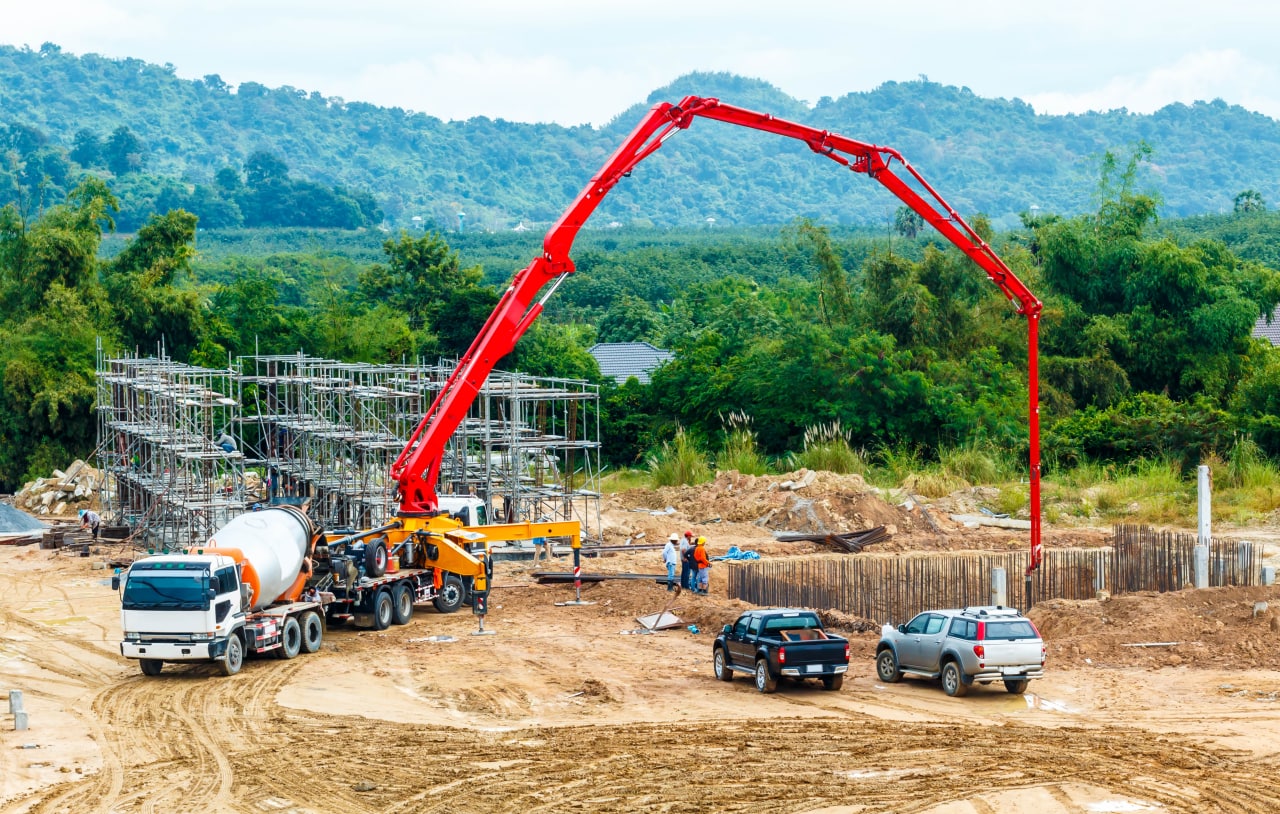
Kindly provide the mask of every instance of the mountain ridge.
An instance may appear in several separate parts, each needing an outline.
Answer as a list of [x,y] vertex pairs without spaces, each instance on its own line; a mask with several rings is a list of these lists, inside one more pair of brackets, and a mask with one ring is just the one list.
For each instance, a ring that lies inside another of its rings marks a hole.
[[[214,74],[197,81],[178,78],[172,67],[90,54],[75,56],[49,44],[37,51],[0,45],[0,123],[34,127],[67,151],[81,129],[105,136],[123,125],[136,135],[145,148],[138,176],[115,178],[115,188],[139,219],[174,185],[212,188],[218,171],[229,167],[240,173],[254,152],[275,154],[296,177],[373,194],[391,226],[409,226],[415,217],[442,230],[464,225],[493,231],[552,222],[653,103],[691,95],[707,96],[899,150],[961,214],[985,213],[1002,226],[1014,225],[1018,213],[1032,209],[1069,215],[1089,210],[1093,202],[1101,156],[1109,149],[1125,157],[1144,141],[1154,154],[1138,175],[1138,184],[1161,195],[1166,215],[1183,216],[1229,211],[1235,194],[1253,188],[1269,201],[1280,201],[1280,121],[1219,100],[1167,106],[1149,115],[1114,111],[1063,115],[1041,114],[1019,99],[982,98],[963,88],[928,81],[892,82],[807,105],[763,80],[722,73],[694,73],[679,77],[600,127],[528,124],[484,117],[447,121],[426,114],[245,81],[234,90]],[[849,181],[797,143],[701,121],[652,156],[602,204],[594,222],[670,226],[785,223],[800,215],[838,224],[885,224],[898,202],[871,183]]]

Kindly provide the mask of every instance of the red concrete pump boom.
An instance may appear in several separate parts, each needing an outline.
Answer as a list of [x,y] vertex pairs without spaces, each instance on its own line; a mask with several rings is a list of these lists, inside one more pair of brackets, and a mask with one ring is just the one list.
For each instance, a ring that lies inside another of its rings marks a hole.
[[[480,388],[499,360],[511,351],[543,309],[543,305],[566,276],[575,270],[569,254],[579,230],[611,189],[639,163],[661,147],[667,139],[700,117],[764,131],[805,142],[811,150],[882,184],[982,268],[1028,321],[1028,361],[1031,539],[1030,574],[1041,562],[1039,409],[1038,404],[1038,324],[1042,304],[983,240],[897,151],[723,103],[716,99],[688,96],[678,104],[656,104],[545,235],[542,255],[518,273],[392,467],[392,475],[400,486],[400,515],[413,517],[435,512],[437,504],[435,489],[446,444],[468,412]],[[550,282],[551,288],[535,303],[535,297]]]

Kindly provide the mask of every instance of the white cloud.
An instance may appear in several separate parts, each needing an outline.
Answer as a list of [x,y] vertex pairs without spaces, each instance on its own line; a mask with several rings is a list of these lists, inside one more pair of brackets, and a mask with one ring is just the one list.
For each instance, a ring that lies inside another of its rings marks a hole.
[[1144,73],[1116,77],[1095,88],[1073,93],[1049,92],[1030,95],[1024,98],[1039,112],[1055,114],[1124,108],[1136,113],[1150,113],[1173,102],[1191,103],[1198,100],[1207,101],[1217,98],[1280,118],[1280,93],[1277,89],[1277,67],[1251,60],[1235,49],[1218,51],[1201,51],[1189,54],[1171,64],[1156,67]]
[[42,0],[6,9],[0,42],[36,47],[49,40],[71,51],[173,64],[178,75],[190,79],[216,72],[233,85],[247,80],[425,112],[448,120],[481,115],[512,120],[603,124],[674,78],[692,71],[725,71],[764,80],[805,101],[871,89],[888,80],[910,80],[923,73],[944,84],[965,85],[984,96],[1021,97],[1046,113],[1124,107],[1136,111],[1215,97],[1280,117],[1280,52],[1272,42],[1280,24],[1280,4],[1248,0],[1217,0],[1210,10],[1194,0],[1164,0],[1157,13],[1147,3],[1083,0],[1061,5],[1041,0],[975,0],[966,6],[940,0],[918,0],[909,9],[889,10],[859,2],[829,4],[819,14],[772,0],[652,0],[637,6],[586,0],[473,0],[449,3],[415,0],[221,0],[216,3],[162,3],[155,0]]

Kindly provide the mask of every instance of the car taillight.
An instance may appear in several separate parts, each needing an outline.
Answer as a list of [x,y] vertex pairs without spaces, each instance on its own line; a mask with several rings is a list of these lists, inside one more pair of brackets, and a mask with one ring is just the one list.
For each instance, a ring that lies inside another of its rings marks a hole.
[[984,645],[978,644],[973,646],[974,653],[977,657],[981,659],[985,658],[985,649]]
[[786,648],[779,648],[778,655],[778,660],[779,664],[786,664]]
[[1042,659],[1042,666],[1047,660],[1047,647],[1043,642],[1041,647],[1042,653],[1041,661]]
[[846,661],[850,659],[850,653],[851,655],[850,647],[850,643],[846,642],[844,650],[844,657]]

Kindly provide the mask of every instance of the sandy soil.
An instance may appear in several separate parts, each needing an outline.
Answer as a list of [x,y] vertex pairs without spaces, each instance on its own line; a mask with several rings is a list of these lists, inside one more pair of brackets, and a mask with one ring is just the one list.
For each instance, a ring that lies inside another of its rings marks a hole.
[[[1032,612],[1050,647],[1050,671],[1022,698],[993,685],[951,700],[932,682],[878,683],[871,666],[876,633],[852,633],[852,677],[838,693],[798,684],[764,697],[744,679],[719,683],[709,671],[712,634],[744,605],[714,594],[708,597],[675,597],[673,611],[698,628],[637,635],[637,615],[660,611],[673,598],[660,584],[615,580],[583,587],[584,607],[557,606],[575,595],[571,586],[536,586],[524,565],[501,564],[483,638],[469,612],[443,616],[422,607],[409,625],[382,632],[331,629],[322,652],[290,661],[250,660],[240,675],[224,679],[208,666],[171,666],[153,680],[118,655],[118,600],[92,558],[61,557],[29,547],[0,546],[0,690],[23,689],[32,727],[13,732],[12,716],[0,715],[0,812],[503,812],[618,811],[963,812],[1276,811],[1280,806],[1280,596],[1276,589],[1221,589],[1042,604]],[[668,494],[621,496],[606,512],[611,542],[654,542],[685,525],[711,532],[713,554],[735,543],[783,557],[803,546],[770,542],[767,529],[693,494],[693,510]],[[643,550],[589,562],[590,571],[657,571],[658,552]],[[946,547],[947,538],[898,520],[894,546]],[[992,548],[1022,544],[1017,534],[982,533]],[[866,526],[889,520],[883,501],[864,514]],[[847,522],[853,499],[831,513],[826,522]],[[1057,534],[1100,540],[1104,532],[1065,529]],[[677,507],[672,517],[633,511]]]

